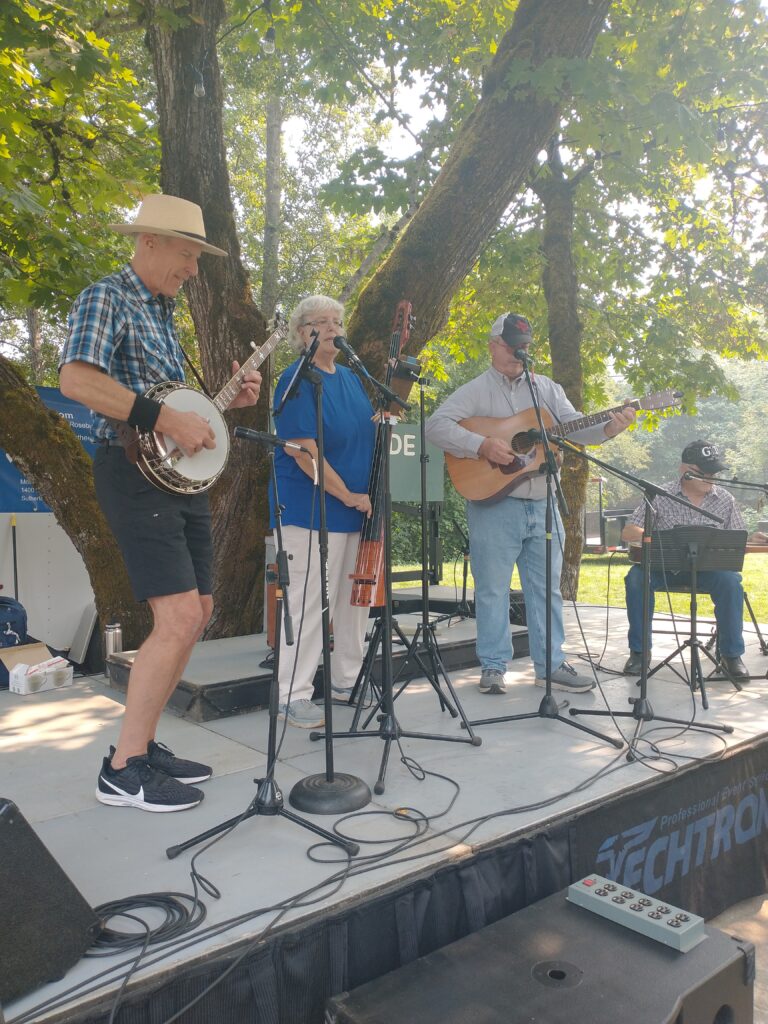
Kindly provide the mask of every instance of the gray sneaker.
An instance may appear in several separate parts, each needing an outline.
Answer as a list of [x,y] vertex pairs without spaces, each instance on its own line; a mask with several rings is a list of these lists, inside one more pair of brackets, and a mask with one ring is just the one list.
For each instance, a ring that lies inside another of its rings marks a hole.
[[502,694],[506,692],[504,672],[494,669],[482,669],[481,676],[478,686],[480,692],[490,694]]
[[278,718],[287,720],[288,724],[299,728],[310,729],[323,727],[325,723],[323,710],[319,708],[309,699],[300,699],[286,704],[282,703],[278,705]]
[[[594,679],[577,673],[574,668],[564,661],[551,675],[551,689],[574,692],[581,692],[593,689],[596,685]],[[546,679],[536,677],[535,686],[546,687]]]

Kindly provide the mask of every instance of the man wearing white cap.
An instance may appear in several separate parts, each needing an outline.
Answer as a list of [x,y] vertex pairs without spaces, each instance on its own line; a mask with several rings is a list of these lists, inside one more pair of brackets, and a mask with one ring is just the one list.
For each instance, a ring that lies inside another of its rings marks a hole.
[[[513,654],[509,625],[509,589],[514,565],[519,571],[524,597],[530,649],[538,687],[546,685],[546,629],[545,612],[547,587],[551,587],[552,601],[551,640],[551,688],[573,692],[591,690],[595,680],[580,674],[565,659],[562,602],[559,586],[562,563],[562,525],[555,509],[551,580],[547,581],[545,538],[546,476],[539,474],[520,483],[511,493],[492,503],[467,500],[471,563],[475,586],[475,608],[477,632],[477,653],[481,666],[480,692],[499,695],[506,690],[505,673]],[[519,353],[527,353],[532,337],[529,320],[520,314],[503,313],[492,323],[489,341],[491,368],[455,391],[431,416],[426,427],[427,439],[458,458],[483,459],[500,466],[511,465],[517,456],[507,441],[478,434],[459,424],[474,416],[506,418],[531,409],[533,404]],[[536,373],[535,388],[539,402],[557,424],[580,418],[560,385]],[[598,444],[624,430],[635,417],[631,408],[612,414],[608,422],[573,433],[572,439],[581,444]]]
[[[121,548],[136,599],[150,603],[154,627],[134,658],[119,739],[102,763],[95,796],[103,803],[155,811],[176,811],[197,805],[204,793],[190,784],[207,780],[213,774],[207,765],[178,758],[154,737],[159,719],[212,612],[212,548],[208,494],[168,494],[148,482],[126,455],[127,428],[169,434],[186,456],[216,445],[210,423],[196,412],[181,412],[144,395],[151,386],[164,381],[184,381],[183,356],[173,326],[174,299],[184,283],[196,274],[201,254],[228,255],[206,241],[201,207],[177,197],[157,194],[145,197],[133,222],[110,226],[118,232],[136,236],[131,263],[81,292],[70,314],[68,335],[59,366],[61,392],[95,411],[93,430],[98,447],[92,468],[98,500]],[[246,374],[232,408],[255,404],[262,376],[254,371]]]

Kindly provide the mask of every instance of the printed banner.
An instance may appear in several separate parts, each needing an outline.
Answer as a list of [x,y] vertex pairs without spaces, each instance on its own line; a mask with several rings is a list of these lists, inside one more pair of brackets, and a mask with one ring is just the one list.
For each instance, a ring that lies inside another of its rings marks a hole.
[[[51,511],[35,489],[19,471],[6,452],[0,448],[0,513],[29,513],[34,512],[47,513]],[[58,389],[49,387],[37,387],[37,391],[40,398],[47,407],[60,414],[67,420],[85,449],[92,459],[95,449],[91,436],[92,412],[84,406],[63,396]]]
[[700,764],[582,816],[573,823],[572,865],[575,879],[596,872],[620,884],[690,910],[708,919],[740,900],[768,890],[768,742],[763,741],[711,764]]

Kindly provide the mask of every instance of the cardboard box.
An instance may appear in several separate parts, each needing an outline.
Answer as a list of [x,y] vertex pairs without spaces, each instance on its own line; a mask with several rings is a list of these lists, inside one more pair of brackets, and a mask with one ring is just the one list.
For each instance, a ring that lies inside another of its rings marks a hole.
[[54,689],[73,684],[73,668],[71,664],[67,664],[48,667],[27,676],[28,668],[50,660],[54,657],[45,644],[37,643],[0,649],[0,659],[9,672],[9,685],[11,692],[26,694]]

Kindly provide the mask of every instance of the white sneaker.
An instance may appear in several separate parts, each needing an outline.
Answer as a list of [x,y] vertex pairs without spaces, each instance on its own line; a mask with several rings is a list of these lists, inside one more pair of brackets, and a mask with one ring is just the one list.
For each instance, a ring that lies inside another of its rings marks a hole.
[[[551,688],[564,691],[577,692],[584,692],[592,689],[596,686],[594,678],[581,675],[565,661],[551,674]],[[546,679],[536,677],[535,686],[546,687]]]
[[278,718],[287,720],[288,724],[299,728],[310,729],[323,727],[325,723],[324,712],[308,699],[301,699],[285,704],[278,704]]

